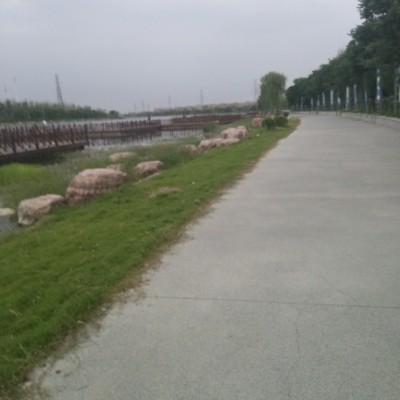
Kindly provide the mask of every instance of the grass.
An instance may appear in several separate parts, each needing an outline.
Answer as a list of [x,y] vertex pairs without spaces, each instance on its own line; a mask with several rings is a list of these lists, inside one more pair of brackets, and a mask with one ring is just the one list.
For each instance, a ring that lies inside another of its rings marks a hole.
[[[109,165],[108,156],[112,153],[120,151],[119,150],[96,151],[90,150],[63,154],[54,161],[48,165],[28,164],[11,164],[0,167],[0,199],[3,206],[16,209],[21,200],[49,193],[64,195],[67,187],[74,176],[80,171],[87,168],[102,168]],[[131,149],[137,156],[123,161],[121,166],[123,170],[127,172],[131,179],[135,178],[131,168],[139,162],[149,160],[162,160],[167,168],[183,163],[193,158],[192,154],[181,150],[181,143],[166,143],[149,146],[124,148],[124,152]],[[194,139],[184,139],[182,143],[192,143]]]
[[[271,132],[260,129],[253,130],[249,139],[233,146],[211,150],[195,157],[179,159],[172,157],[171,148],[155,146],[151,149],[138,151],[138,158],[151,157],[155,154],[166,156],[168,168],[159,175],[139,183],[128,182],[115,192],[78,206],[60,208],[46,217],[37,225],[19,232],[0,237],[0,319],[1,323],[0,340],[0,398],[17,398],[20,385],[38,362],[51,353],[64,338],[79,325],[80,321],[88,321],[99,307],[112,299],[113,294],[128,286],[130,281],[142,271],[144,266],[177,238],[186,224],[204,210],[208,203],[252,165],[268,149],[272,148],[278,140],[287,136],[297,126],[298,121],[292,120],[288,128],[281,128]],[[38,175],[44,172],[39,168]]]
[[107,165],[106,155],[101,153],[85,152],[75,152],[71,154],[67,153],[58,157],[55,162],[49,165],[31,164],[20,164],[16,163],[0,166],[0,198],[2,205],[16,209],[21,200],[45,194],[52,193],[63,195],[67,186],[75,174],[79,171],[86,168],[102,167]]

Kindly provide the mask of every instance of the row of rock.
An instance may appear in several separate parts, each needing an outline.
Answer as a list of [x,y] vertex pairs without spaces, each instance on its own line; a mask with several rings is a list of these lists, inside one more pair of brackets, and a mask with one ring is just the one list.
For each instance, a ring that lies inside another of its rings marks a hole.
[[[21,201],[17,209],[18,219],[18,224],[26,226],[34,223],[44,215],[48,213],[55,207],[61,204],[73,205],[93,198],[105,193],[113,192],[123,183],[127,180],[127,174],[115,168],[95,168],[91,169],[86,169],[78,173],[71,182],[66,191],[65,197],[55,194],[49,194]],[[134,168],[134,172],[141,177],[145,177],[155,173],[165,166],[161,161],[155,161],[148,161],[140,163]]]
[[[137,156],[132,152],[119,152],[109,156],[110,167],[102,168],[87,169],[80,172],[74,177],[66,191],[65,197],[55,194],[49,194],[21,201],[18,207],[18,224],[23,225],[30,225],[34,223],[44,215],[48,213],[55,207],[61,204],[73,205],[100,195],[106,193],[112,192],[127,180],[127,174],[121,170],[121,164],[116,164],[129,158]],[[212,139],[202,140],[198,146],[190,145],[181,146],[183,150],[195,153],[201,151],[205,151],[211,148],[225,146],[237,143],[245,138],[248,134],[247,128],[243,126],[235,128],[229,128],[220,133],[220,137]],[[162,161],[156,160],[142,162],[136,165],[133,170],[136,175],[140,178],[151,176],[158,172],[165,167]]]
[[202,140],[197,148],[201,151],[205,151],[215,147],[221,147],[231,145],[239,142],[248,136],[248,132],[246,126],[239,126],[235,128],[229,128],[221,132],[220,138],[215,138]]

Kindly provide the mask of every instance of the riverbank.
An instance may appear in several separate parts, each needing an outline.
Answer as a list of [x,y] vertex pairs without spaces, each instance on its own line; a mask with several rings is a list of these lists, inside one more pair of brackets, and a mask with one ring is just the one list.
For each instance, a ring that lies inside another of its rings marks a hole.
[[[198,142],[202,136],[202,130],[188,131],[164,132],[158,136],[152,136],[139,141],[135,138],[96,139],[91,141],[89,146],[83,150],[54,154],[49,157],[37,159],[35,163],[22,164],[17,162],[0,166],[0,197],[2,206],[16,209],[20,201],[47,193],[53,193],[63,195],[71,179],[80,171],[87,168],[102,168],[108,165],[108,156],[114,152],[123,151],[133,151],[140,157],[144,159],[155,157],[165,157],[171,159],[170,153],[177,153],[177,148],[183,143],[189,144]],[[121,166],[129,170],[132,159]],[[3,231],[0,222],[0,233]],[[181,153],[180,156],[188,156]]]
[[113,295],[133,286],[140,280],[141,271],[148,265],[170,244],[179,237],[185,225],[206,210],[207,206],[221,191],[241,176],[262,154],[295,129],[299,121],[291,120],[289,128],[281,128],[271,132],[260,129],[251,129],[250,138],[236,145],[212,150],[179,163],[170,158],[168,168],[159,175],[138,184],[131,181],[122,186],[119,191],[79,206],[59,209],[47,217],[38,225],[18,233],[1,237],[0,257],[2,261],[0,272],[1,291],[0,298],[0,318],[3,325],[0,344],[0,392],[4,397],[17,395],[16,389],[35,365],[47,355],[51,353],[68,334],[93,317],[95,311],[112,299]]

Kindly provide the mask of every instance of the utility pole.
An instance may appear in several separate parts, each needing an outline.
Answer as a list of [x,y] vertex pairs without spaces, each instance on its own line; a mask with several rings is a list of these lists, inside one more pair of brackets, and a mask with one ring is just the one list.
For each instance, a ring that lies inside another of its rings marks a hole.
[[56,89],[57,99],[58,103],[63,106],[64,105],[64,101],[63,100],[61,88],[59,80],[58,74],[55,74]]
[[14,86],[14,101],[17,102],[18,102],[18,98],[17,83],[16,77],[13,78]]
[[203,91],[201,88],[200,93],[200,103],[203,108]]
[[400,66],[399,66],[395,68],[394,91],[394,97],[393,95],[394,101],[394,112],[397,117],[398,106],[398,102],[400,105]]

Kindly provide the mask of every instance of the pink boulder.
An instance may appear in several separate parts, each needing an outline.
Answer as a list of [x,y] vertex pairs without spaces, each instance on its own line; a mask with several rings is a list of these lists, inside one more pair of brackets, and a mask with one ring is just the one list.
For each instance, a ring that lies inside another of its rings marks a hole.
[[124,172],[109,168],[97,168],[93,169],[87,169],[82,171],[75,176],[67,189],[66,196],[67,204],[75,204],[92,198],[102,194],[114,191],[118,187],[126,180],[127,176]]
[[220,136],[224,139],[233,138],[242,140],[243,139],[247,136],[248,132],[246,127],[244,126],[239,126],[235,128],[228,128],[221,132]]
[[197,152],[199,151],[197,147],[198,146],[196,146],[192,144],[189,144],[181,146],[181,150],[188,153],[193,154],[199,153]]
[[109,156],[108,158],[109,162],[113,163],[117,163],[125,160],[128,159],[135,157],[135,153],[131,152],[117,152],[119,153],[114,153]]
[[227,146],[241,142],[239,138],[227,138],[225,139],[221,139],[217,140],[217,141],[216,147],[222,147]]
[[37,221],[46,214],[50,212],[53,208],[60,204],[64,202],[64,198],[62,196],[55,194],[49,194],[37,197],[28,199],[21,201],[18,207],[18,224],[28,226],[26,225],[31,225]]
[[260,117],[255,117],[254,119],[253,117],[252,123],[252,127],[255,128],[261,128],[262,126],[262,118]]
[[142,177],[146,177],[154,174],[164,168],[164,163],[158,160],[153,160],[155,161],[150,161],[142,162],[136,165],[133,170],[138,176]]
[[217,146],[217,139],[204,139],[199,143],[198,148],[200,151],[204,151],[208,150]]

